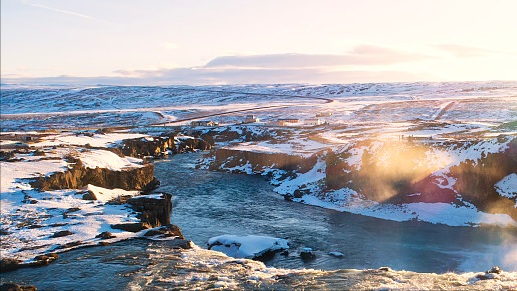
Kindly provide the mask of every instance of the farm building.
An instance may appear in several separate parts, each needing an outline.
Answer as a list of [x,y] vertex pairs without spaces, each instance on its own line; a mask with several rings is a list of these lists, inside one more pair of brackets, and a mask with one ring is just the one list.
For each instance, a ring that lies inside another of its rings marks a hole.
[[300,123],[300,121],[301,120],[292,118],[289,118],[285,119],[278,119],[276,124],[281,126],[297,124],[298,123]]
[[318,125],[322,124],[322,121],[319,119],[308,119],[304,120],[304,122],[306,125]]

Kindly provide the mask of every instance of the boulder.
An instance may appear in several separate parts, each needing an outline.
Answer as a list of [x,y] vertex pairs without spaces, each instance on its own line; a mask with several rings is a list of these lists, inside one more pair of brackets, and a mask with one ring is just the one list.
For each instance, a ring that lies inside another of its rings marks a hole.
[[305,248],[301,250],[300,257],[305,261],[310,261],[315,259],[316,257],[316,256],[313,251],[312,248]]
[[12,271],[17,269],[21,266],[18,265],[22,262],[21,261],[16,259],[10,258],[4,258],[0,259],[0,273],[2,273]]
[[59,237],[68,236],[73,234],[72,232],[68,230],[63,230],[65,231],[60,231],[56,232],[51,236],[49,237],[51,238],[55,238]]
[[191,241],[183,239],[175,239],[171,240],[169,240],[168,239],[167,244],[170,249],[191,249],[192,247],[192,245]]
[[94,192],[88,190],[85,194],[84,193],[82,199],[85,200],[97,200],[97,198],[95,194],[96,193],[92,193]]
[[54,261],[58,259],[58,255],[54,253],[48,253],[50,254],[43,255],[39,255],[34,258],[35,260],[35,262],[30,265],[34,266],[40,266],[47,265]]
[[499,266],[494,266],[496,267],[493,267],[489,270],[488,270],[484,273],[477,274],[476,277],[477,279],[484,280],[495,279],[499,278],[499,274],[503,273]]
[[184,239],[183,234],[182,236],[181,229],[177,226],[172,224],[168,224],[159,228],[150,230],[145,233],[144,236],[155,236],[159,235],[163,236],[168,237],[176,236],[179,239]]
[[149,224],[141,222],[137,222],[135,223],[131,223],[113,224],[112,223],[111,228],[115,229],[119,229],[124,231],[133,232],[138,232],[145,229],[149,229],[152,228]]
[[107,231],[105,231],[96,236],[96,238],[105,239],[109,239],[117,237],[115,236],[111,233],[112,232]]

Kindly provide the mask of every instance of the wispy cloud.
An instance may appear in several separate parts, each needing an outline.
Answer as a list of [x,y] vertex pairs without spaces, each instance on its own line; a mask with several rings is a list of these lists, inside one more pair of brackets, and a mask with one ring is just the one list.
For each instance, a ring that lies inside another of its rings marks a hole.
[[425,60],[433,57],[415,53],[395,50],[378,46],[364,45],[355,47],[351,52],[342,55],[328,54],[295,54],[297,53],[281,54],[253,55],[241,56],[225,56],[216,58],[204,66],[208,68],[221,67],[262,68],[311,68],[334,67],[364,65],[368,66],[377,65],[388,65]]
[[462,58],[481,57],[491,55],[517,55],[517,52],[509,52],[498,50],[481,48],[475,47],[456,44],[440,44],[438,45],[434,45],[434,47],[447,52],[458,58]]
[[99,22],[110,24],[114,24],[113,23],[108,21],[90,16],[83,14],[75,12],[57,8],[51,7],[37,3],[32,3],[25,0],[19,0],[23,3],[27,5],[52,11],[64,14],[75,16],[86,19],[94,21]]
[[114,85],[160,85],[183,84],[197,85],[220,84],[285,83],[344,83],[371,82],[430,81],[436,80],[432,75],[391,70],[381,71],[337,70],[327,70],[316,68],[299,68],[275,69],[257,68],[253,69],[231,68],[222,69],[196,68],[179,68],[173,69],[151,70],[147,71],[141,70],[124,70],[118,71],[119,77],[102,76],[98,77],[83,77],[65,76],[42,78],[4,78],[1,83],[8,84],[54,84],[93,85],[97,84]]

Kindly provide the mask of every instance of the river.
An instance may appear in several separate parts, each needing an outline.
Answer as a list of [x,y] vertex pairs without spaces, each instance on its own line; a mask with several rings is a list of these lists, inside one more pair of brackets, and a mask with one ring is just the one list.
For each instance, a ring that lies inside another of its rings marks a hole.
[[[60,255],[60,259],[46,267],[19,270],[2,275],[6,280],[35,285],[40,290],[158,290],[176,289],[180,290],[221,288],[282,289],[324,290],[329,289],[369,289],[383,286],[404,288],[405,284],[422,289],[443,286],[447,289],[467,287],[482,290],[493,285],[472,285],[473,272],[481,272],[499,264],[505,271],[517,271],[515,261],[508,261],[508,254],[515,251],[516,231],[492,227],[452,227],[419,222],[394,222],[285,201],[263,177],[207,171],[195,168],[196,162],[203,154],[199,152],[179,155],[155,162],[155,175],[162,183],[159,190],[173,194],[173,211],[171,222],[179,226],[185,237],[204,249],[210,237],[225,234],[255,234],[289,239],[289,255],[277,255],[264,263],[273,269],[265,268],[261,263],[245,260],[235,260],[200,249],[181,253],[170,249],[167,241],[132,240],[107,246],[74,250]],[[299,254],[304,247],[312,247],[317,256],[315,260],[307,262],[300,259]],[[387,273],[361,270],[378,268],[385,266],[397,271]],[[464,273],[453,278],[434,274],[447,272]],[[510,273],[512,277],[507,286],[513,287],[517,273]],[[332,257],[328,252],[342,252],[343,258]]]

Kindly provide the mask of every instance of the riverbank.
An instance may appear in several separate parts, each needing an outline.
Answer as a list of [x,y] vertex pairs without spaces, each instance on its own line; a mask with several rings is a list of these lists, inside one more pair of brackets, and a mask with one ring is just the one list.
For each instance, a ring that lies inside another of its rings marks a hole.
[[[2,153],[0,162],[2,175],[0,220],[2,224],[1,273],[21,268],[46,265],[57,259],[59,253],[73,249],[105,244],[141,237],[158,237],[183,240],[180,229],[170,224],[171,194],[151,191],[159,187],[159,182],[154,176],[154,166],[146,159],[200,149],[207,149],[210,145],[201,140],[186,136],[179,136],[169,133],[150,135],[123,133],[68,133],[62,134],[43,134],[37,141]],[[178,245],[190,247],[186,241]]]

